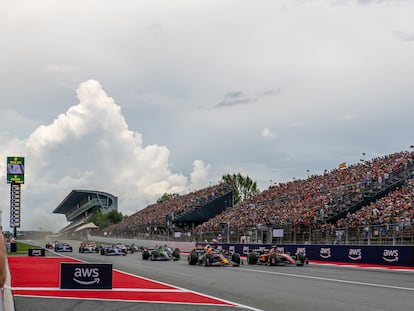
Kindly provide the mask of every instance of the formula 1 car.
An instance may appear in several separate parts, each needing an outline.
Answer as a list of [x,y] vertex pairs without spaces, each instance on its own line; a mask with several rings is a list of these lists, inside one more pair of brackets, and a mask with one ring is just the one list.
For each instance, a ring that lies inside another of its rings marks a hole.
[[159,261],[167,261],[171,260],[176,261],[180,260],[180,250],[177,248],[173,249],[165,245],[153,249],[151,248],[145,248],[142,252],[142,259],[144,260]]
[[284,253],[280,251],[273,247],[272,250],[264,249],[254,250],[250,250],[247,256],[247,264],[259,264],[273,266],[279,266],[290,265],[303,266],[305,262],[308,263],[307,259],[305,257],[302,253],[296,253],[293,257],[288,253]]
[[54,251],[57,252],[72,252],[73,250],[72,246],[66,243],[57,242],[54,247]]
[[125,256],[128,254],[116,245],[110,245],[108,246],[102,246],[100,249],[100,253],[101,255],[110,256]]
[[99,253],[99,248],[95,242],[82,242],[80,245],[79,249],[79,253]]
[[125,245],[126,248],[128,253],[134,254],[132,253],[137,252],[139,251],[139,247],[137,246],[134,243],[130,245]]
[[54,249],[56,244],[59,242],[57,241],[47,241],[45,247],[47,249]]
[[231,266],[235,267],[240,266],[241,262],[240,254],[234,252],[218,249],[213,248],[211,247],[205,248],[197,246],[188,254],[188,265],[202,265],[207,267],[210,266]]

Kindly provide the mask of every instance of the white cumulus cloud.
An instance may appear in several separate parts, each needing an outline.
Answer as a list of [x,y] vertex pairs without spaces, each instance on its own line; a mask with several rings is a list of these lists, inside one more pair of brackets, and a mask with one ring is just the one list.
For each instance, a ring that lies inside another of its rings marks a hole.
[[[169,161],[170,152],[167,147],[154,144],[145,146],[140,133],[129,130],[120,108],[111,97],[106,94],[99,82],[92,79],[81,84],[77,91],[79,103],[71,107],[64,113],[59,115],[51,124],[39,126],[25,142],[23,153],[17,155],[26,157],[26,182],[22,190],[22,226],[26,229],[45,229],[58,230],[67,224],[64,216],[51,213],[72,189],[85,189],[105,191],[118,197],[119,211],[125,214],[130,214],[153,202],[164,193],[186,193],[190,182],[183,174],[171,172]],[[199,159],[193,162],[194,171],[190,174],[192,187],[205,187],[208,179],[209,166]],[[8,211],[3,202],[3,210]]]

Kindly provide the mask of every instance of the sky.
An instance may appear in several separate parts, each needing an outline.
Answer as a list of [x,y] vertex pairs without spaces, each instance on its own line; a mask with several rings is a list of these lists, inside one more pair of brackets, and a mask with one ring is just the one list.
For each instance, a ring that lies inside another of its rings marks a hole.
[[198,0],[59,0],[18,1],[0,0],[0,180],[0,206],[3,229],[10,227],[10,185],[6,183],[6,157],[25,156],[25,183],[22,187],[21,230],[59,230],[68,224],[64,216],[52,212],[74,188],[108,192],[118,197],[119,212],[129,215],[153,203],[166,192],[184,194],[216,184],[224,174],[240,173],[251,177],[263,191],[272,184],[299,179],[333,169],[345,161],[348,165],[408,149],[413,145],[414,113],[414,1],[406,0]]

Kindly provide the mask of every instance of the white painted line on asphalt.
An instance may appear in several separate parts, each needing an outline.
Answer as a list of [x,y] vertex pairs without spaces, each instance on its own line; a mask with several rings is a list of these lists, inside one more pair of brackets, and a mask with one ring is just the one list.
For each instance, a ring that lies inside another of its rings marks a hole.
[[182,290],[182,291],[189,292],[202,296],[227,303],[233,305],[237,307],[246,309],[254,311],[262,311],[264,310],[260,309],[241,304],[231,301],[230,301],[220,298],[202,293],[196,291],[190,290],[173,285],[155,280],[148,278],[136,275],[126,272],[115,269],[114,270],[124,274],[150,281],[156,283]]
[[[111,289],[88,289],[88,291],[106,291],[129,292],[140,292],[161,293],[187,293],[192,291],[176,288],[178,289],[156,289],[134,288],[113,288]],[[58,287],[13,287],[12,290],[33,291],[64,291],[67,289],[62,289]],[[83,291],[86,289],[78,289],[78,291]],[[72,291],[76,291],[76,288],[75,290],[71,289],[69,290]]]
[[414,291],[414,288],[395,286],[382,284],[353,281],[337,279],[326,278],[322,277],[311,276],[296,274],[279,272],[269,271],[258,270],[254,269],[238,268],[238,270],[248,271],[261,273],[268,274],[278,275],[289,276],[298,278],[311,279],[319,280],[328,281],[339,283],[343,283],[357,285],[376,287],[401,290]]
[[343,267],[347,268],[349,267],[354,268],[365,269],[376,270],[389,271],[393,271],[400,272],[398,271],[405,272],[414,272],[414,269],[410,268],[405,268],[395,267],[391,268],[386,266],[363,266],[356,264],[344,264],[330,263],[312,262],[312,265],[319,266],[334,266],[339,268]]
[[[133,299],[129,300],[119,299],[110,299],[109,302],[122,302],[131,303],[133,302],[138,303],[157,304],[178,305],[201,306],[205,306],[220,307],[224,308],[233,307],[243,308],[255,311],[263,311],[265,310],[251,308],[240,304],[227,305],[225,304],[203,303],[193,302],[181,302],[169,301],[145,300]],[[46,298],[66,300],[78,300],[84,298],[72,297],[67,297],[45,296],[32,295],[22,294],[16,295],[20,297],[35,298]],[[88,301],[102,301],[102,298],[87,298]]]
[[[196,291],[190,290],[166,283],[148,278],[137,275],[116,269],[112,270],[122,274],[128,275],[155,283],[171,287],[171,289],[157,290],[152,290],[155,292],[167,292],[169,291],[194,293],[195,294],[226,303],[229,305],[214,304],[204,303],[184,303],[180,302],[175,304],[202,305],[207,305],[228,307],[231,305],[240,308],[255,311],[264,311],[260,309],[230,301],[220,298],[202,293]],[[31,291],[40,290],[40,288],[31,288],[27,287],[21,288],[13,287],[12,290],[27,290]],[[81,262],[86,262],[79,259],[74,258],[65,254],[60,253],[56,255],[77,260]],[[175,302],[157,301],[147,301],[143,300],[138,302],[157,303],[173,303]],[[115,290],[120,291],[124,290],[122,288],[116,289],[112,288],[111,291]],[[31,295],[17,295],[24,297],[32,297]],[[53,290],[53,288],[44,288],[44,290]],[[73,298],[65,297],[64,299],[75,299]],[[100,299],[87,298],[93,300],[98,300]],[[54,288],[57,290],[62,290],[59,288]],[[46,298],[48,296],[42,296],[42,298]],[[34,295],[34,297],[41,298],[38,296]],[[52,296],[53,299],[57,297]],[[134,291],[139,291],[138,289]],[[111,301],[116,301],[115,299]]]

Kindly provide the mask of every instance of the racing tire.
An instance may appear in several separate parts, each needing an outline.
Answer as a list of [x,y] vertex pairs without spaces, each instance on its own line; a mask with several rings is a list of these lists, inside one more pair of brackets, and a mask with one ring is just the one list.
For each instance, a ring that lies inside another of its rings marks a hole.
[[296,256],[296,266],[303,266],[305,261],[305,258],[302,253],[297,253]]
[[105,250],[103,247],[100,251],[100,255],[105,255]]
[[83,253],[83,250],[81,246],[79,249],[79,253]]
[[190,252],[188,255],[188,264],[191,265],[196,265],[198,261],[198,257],[196,253],[194,252]]
[[176,261],[180,260],[180,253],[178,249],[175,249],[172,254],[172,257],[174,261]]
[[240,266],[241,262],[240,254],[237,253],[233,253],[232,258],[233,266]]
[[278,259],[276,255],[276,254],[273,253],[269,255],[268,259],[268,263],[270,266],[274,266],[277,265]]
[[161,254],[159,252],[155,251],[154,250],[151,254],[150,259],[151,261],[155,261],[157,257],[161,257]]
[[148,250],[144,250],[142,253],[142,259],[145,260],[149,260],[150,256],[150,254]]
[[304,253],[297,253],[296,256],[296,258],[298,261],[305,262],[305,258],[303,254]]
[[212,262],[212,255],[210,254],[205,254],[205,256],[203,258],[203,265],[206,267],[211,266]]
[[247,263],[253,265],[253,264],[257,264],[258,260],[258,257],[256,253],[252,252],[248,254],[247,259]]

